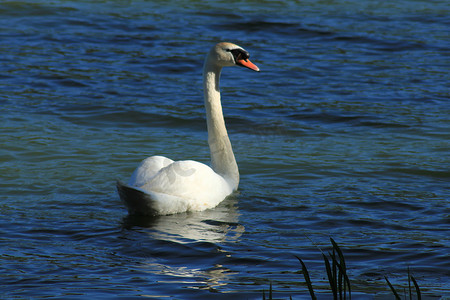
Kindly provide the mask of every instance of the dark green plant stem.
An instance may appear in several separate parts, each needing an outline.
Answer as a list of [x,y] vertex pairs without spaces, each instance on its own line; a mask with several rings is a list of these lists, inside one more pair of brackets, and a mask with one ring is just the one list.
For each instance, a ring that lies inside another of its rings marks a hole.
[[410,276],[412,281],[414,285],[416,290],[417,298],[419,300],[421,300],[421,292],[419,287],[414,277],[412,275]]
[[272,297],[272,283],[270,282],[269,296],[269,300],[270,300],[274,299]]
[[[337,299],[337,292],[335,284],[335,276],[333,276],[333,275],[329,261],[325,254],[323,254],[323,257],[326,268],[328,278],[331,290],[332,290],[334,300],[335,299]],[[334,266],[334,259],[333,261],[333,268]]]
[[[271,300],[273,299],[272,296],[272,284],[270,281],[269,295],[269,299],[267,300]],[[266,300],[265,294],[265,290],[263,290],[263,300]]]
[[409,295],[409,299],[412,300],[412,292],[411,281],[410,270],[409,265],[407,269],[408,279],[408,283]]
[[394,287],[392,285],[389,281],[387,277],[385,275],[385,279],[394,295],[396,299],[397,300],[401,300],[401,299]]
[[333,275],[334,281],[334,285],[336,292],[335,300],[336,298],[337,300],[337,293],[338,285],[338,281],[336,280],[337,276],[338,272],[337,274],[336,256],[336,251],[334,247],[333,246],[332,256],[331,254],[332,263]]
[[307,284],[310,295],[312,300],[317,300],[317,299],[314,292],[310,278],[309,273],[306,267],[306,266],[301,259],[297,256],[295,256],[300,262],[302,266],[302,271],[304,275],[305,280]]
[[[340,248],[336,242],[331,238],[330,239],[330,240],[333,246],[333,254],[335,249],[338,254],[339,258],[339,263],[337,260],[335,256],[333,256],[333,260],[336,261],[335,264],[337,267],[339,271],[339,285],[338,283],[340,299],[342,299],[342,291],[343,293],[343,299],[347,298],[346,297],[346,287],[348,287],[349,300],[350,298],[351,300],[351,290],[350,281],[347,275],[346,270],[345,258]],[[342,284],[343,281],[343,286]]]

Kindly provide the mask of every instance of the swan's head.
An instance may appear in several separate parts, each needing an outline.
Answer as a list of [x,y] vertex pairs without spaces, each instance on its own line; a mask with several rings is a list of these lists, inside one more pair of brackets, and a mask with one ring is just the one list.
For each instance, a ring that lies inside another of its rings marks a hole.
[[236,66],[234,65],[245,67],[255,71],[260,71],[258,67],[249,60],[249,54],[246,50],[239,46],[232,43],[226,42],[222,42],[217,44],[211,49],[207,59],[209,63],[217,65],[221,67],[230,66]]

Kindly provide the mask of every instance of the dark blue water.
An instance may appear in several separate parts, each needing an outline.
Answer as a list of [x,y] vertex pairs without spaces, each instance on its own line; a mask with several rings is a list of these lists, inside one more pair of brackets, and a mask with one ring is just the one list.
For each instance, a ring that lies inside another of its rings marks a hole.
[[[308,299],[308,292],[295,254],[307,263],[314,287],[325,299],[330,297],[321,252],[330,250],[329,236],[337,241],[346,257],[354,298],[369,299],[391,296],[384,275],[400,290],[407,286],[408,266],[425,295],[432,298],[450,297],[449,220],[450,200],[449,7],[447,1],[344,1],[285,1],[152,1],[9,1],[0,3],[0,192],[0,298],[95,298],[260,299],[271,281],[276,298]],[[129,217],[115,190],[115,179],[127,180],[141,159],[154,154],[209,163],[200,69],[205,55],[214,43],[226,40],[245,47],[262,72],[258,74],[241,68],[225,68],[222,77],[222,97],[228,130],[241,173],[240,191],[213,210],[152,218]]]

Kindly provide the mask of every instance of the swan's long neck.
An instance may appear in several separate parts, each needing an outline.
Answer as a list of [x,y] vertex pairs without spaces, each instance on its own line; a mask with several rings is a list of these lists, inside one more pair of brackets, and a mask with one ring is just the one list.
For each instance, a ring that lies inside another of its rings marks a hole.
[[223,115],[220,97],[219,83],[221,70],[221,67],[210,63],[210,61],[207,57],[203,70],[204,82],[204,94],[208,134],[208,141],[210,149],[212,167],[214,171],[225,178],[229,182],[233,189],[237,189],[239,181],[239,173],[238,168],[227,132]]

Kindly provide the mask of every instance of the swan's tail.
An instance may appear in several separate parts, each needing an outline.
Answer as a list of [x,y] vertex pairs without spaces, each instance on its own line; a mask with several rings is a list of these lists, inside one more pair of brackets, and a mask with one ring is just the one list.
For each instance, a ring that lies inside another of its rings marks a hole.
[[117,181],[116,184],[119,195],[121,199],[127,207],[128,211],[130,215],[147,215],[151,216],[158,215],[157,211],[154,207],[154,201],[149,194],[146,193],[141,190],[127,185],[120,181]]

